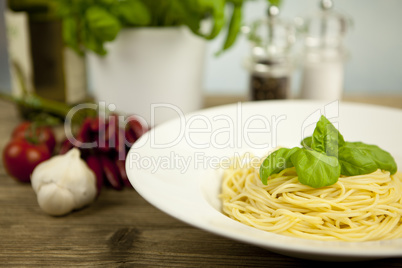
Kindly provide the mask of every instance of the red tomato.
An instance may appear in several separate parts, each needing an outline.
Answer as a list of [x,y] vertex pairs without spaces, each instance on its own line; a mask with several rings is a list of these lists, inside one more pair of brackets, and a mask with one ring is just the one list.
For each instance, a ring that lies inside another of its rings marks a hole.
[[28,137],[33,138],[38,140],[38,143],[45,143],[48,148],[50,153],[52,153],[54,149],[56,144],[56,140],[55,135],[53,131],[50,127],[42,126],[38,127],[35,129],[35,133],[32,133],[31,127],[32,123],[30,122],[23,122],[15,128],[12,134],[12,138],[20,138],[25,139]]
[[8,143],[4,149],[3,154],[3,161],[5,168],[9,175],[21,182],[30,182],[30,177],[35,167],[40,163],[52,157],[46,145],[47,144],[34,144],[30,143],[26,140],[22,139],[13,139]]

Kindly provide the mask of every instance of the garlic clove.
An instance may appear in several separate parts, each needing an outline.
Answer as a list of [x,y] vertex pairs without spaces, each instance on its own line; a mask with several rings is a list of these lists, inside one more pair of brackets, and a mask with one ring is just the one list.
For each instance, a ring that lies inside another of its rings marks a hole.
[[96,180],[95,175],[92,171],[80,157],[80,152],[76,147],[63,155],[55,156],[48,160],[43,162],[37,166],[33,172],[31,179],[32,186],[37,195],[39,206],[47,213],[53,215],[61,215],[66,214],[75,209],[78,209],[92,202],[96,196]]
[[38,203],[42,210],[47,213],[54,216],[59,216],[64,215],[70,212],[74,206],[75,207],[74,197],[71,192],[66,189],[62,188],[55,184],[47,184],[42,187],[41,193],[38,196]]

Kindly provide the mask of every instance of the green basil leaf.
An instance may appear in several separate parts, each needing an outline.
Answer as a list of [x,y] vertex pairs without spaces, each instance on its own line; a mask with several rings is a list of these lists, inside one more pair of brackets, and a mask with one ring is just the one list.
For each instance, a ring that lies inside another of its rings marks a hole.
[[77,22],[77,20],[72,17],[66,17],[62,22],[62,31],[63,37],[65,44],[81,55],[83,54],[80,49],[76,35],[78,31]]
[[303,148],[295,152],[291,157],[291,161],[295,166],[298,177],[299,182],[310,187],[317,188],[331,185],[337,182],[340,175],[340,166],[337,158],[333,156],[329,156],[322,153],[316,151]]
[[301,143],[301,144],[304,148],[311,149],[312,147],[312,136],[311,136],[304,138]]
[[379,168],[380,169],[390,171],[391,174],[394,174],[397,170],[397,166],[393,157],[387,152],[375,145],[371,145],[360,142],[346,142],[343,147],[340,148],[338,157],[341,165],[341,174],[348,176],[352,176],[372,173]]
[[213,24],[211,29],[209,33],[205,34],[200,32],[198,28],[195,32],[192,28],[194,33],[208,40],[214,39],[220,32],[225,24],[225,8],[226,0],[199,0],[195,1],[181,1],[186,4],[187,8],[197,14],[205,14],[203,15],[210,14],[213,20]]
[[227,0],[227,2],[233,3],[235,5],[242,5],[244,2],[244,0]]
[[105,9],[101,7],[97,6],[93,6],[88,8],[86,12],[86,17],[89,29],[91,33],[97,40],[106,41],[111,41],[115,39],[121,28],[121,25],[118,19],[110,13]]
[[376,164],[371,157],[371,155],[367,147],[363,146],[359,146],[350,142],[346,142],[344,146],[339,150],[338,158],[341,166],[341,174],[348,176],[353,176],[357,175],[366,174],[373,172],[378,168]]
[[171,2],[168,11],[169,15],[166,15],[165,24],[169,24],[180,22],[184,23],[192,32],[197,34],[199,30],[202,19],[197,12],[192,9],[191,2],[176,0]]
[[240,31],[242,19],[242,6],[240,5],[235,5],[233,10],[232,15],[227,33],[225,42],[221,51],[217,53],[218,55],[225,50],[231,47],[235,42]]
[[[97,0],[97,3],[108,6],[110,6],[115,3],[116,3],[116,0]],[[83,0],[79,0],[81,1]]]
[[98,39],[93,35],[91,33],[85,32],[85,45],[87,49],[91,50],[100,55],[103,56],[107,54],[107,52],[104,47],[103,45],[103,41]]
[[150,13],[148,9],[141,1],[137,0],[127,0],[125,1],[120,1],[115,5],[113,5],[111,9],[111,13],[120,19],[123,24],[131,26],[144,26],[148,25],[151,21],[151,17]]
[[[225,49],[233,45],[239,32],[241,17],[241,7],[245,1],[241,0],[142,0],[56,0],[57,13],[67,23],[63,30],[64,39],[67,45],[82,53],[85,49],[89,49],[101,54],[105,54],[104,43],[115,39],[122,26],[153,26],[157,27],[168,26],[176,26],[185,25],[195,34],[205,39],[210,40],[215,38],[222,30],[226,26],[228,26],[228,34],[224,46]],[[233,4],[237,8],[233,13],[229,24],[225,15],[226,7]],[[207,19],[211,19],[211,27],[207,30],[202,26],[202,22]],[[74,26],[72,20],[76,20]]]
[[337,156],[339,147],[343,146],[345,142],[343,137],[340,133],[326,117],[322,116],[318,122],[312,136],[311,148],[316,151],[324,153],[330,156]]
[[280,5],[282,1],[280,0],[268,0],[268,2],[270,5],[279,6],[280,6]]
[[394,159],[390,153],[382,149],[375,145],[368,145],[371,149],[372,158],[376,163],[378,168],[382,170],[385,170],[390,172],[390,174],[395,174],[397,171],[397,165]]
[[290,167],[294,167],[291,161],[291,156],[301,148],[295,147],[291,149],[287,148],[281,148],[277,150],[272,153],[265,159],[260,167],[260,178],[263,184],[267,184],[268,177],[273,174],[276,174],[285,169]]

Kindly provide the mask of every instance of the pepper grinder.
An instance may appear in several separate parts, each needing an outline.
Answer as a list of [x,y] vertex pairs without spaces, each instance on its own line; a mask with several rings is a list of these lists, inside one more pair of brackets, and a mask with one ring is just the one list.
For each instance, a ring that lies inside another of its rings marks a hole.
[[267,17],[261,20],[256,21],[249,26],[243,27],[243,32],[246,33],[251,46],[251,54],[246,61],[246,68],[250,74],[249,80],[250,100],[256,100],[285,99],[289,97],[290,81],[292,70],[291,60],[289,54],[291,47],[295,40],[295,33],[293,25],[289,22],[282,20],[279,16],[279,8],[273,5],[268,8]]
[[343,90],[344,74],[344,63],[346,59],[346,51],[343,45],[343,41],[346,31],[348,19],[343,14],[336,12],[333,8],[333,0],[320,0],[320,11],[312,16],[306,19],[304,27],[305,33],[304,38],[304,56],[302,62],[301,93],[301,98],[306,99],[315,99],[332,101],[341,99]]

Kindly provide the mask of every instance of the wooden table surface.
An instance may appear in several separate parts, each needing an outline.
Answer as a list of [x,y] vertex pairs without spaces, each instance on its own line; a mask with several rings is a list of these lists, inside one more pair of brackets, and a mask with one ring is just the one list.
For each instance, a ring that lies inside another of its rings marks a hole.
[[[0,266],[24,267],[28,266],[41,267],[45,266],[60,267],[65,266],[144,267],[230,267],[250,266],[255,267],[305,267],[313,265],[328,265],[325,263],[315,262],[283,256],[260,248],[221,237],[190,226],[162,212],[148,203],[134,189],[126,189],[120,192],[109,189],[104,190],[96,202],[86,208],[63,217],[54,217],[44,214],[37,204],[36,197],[30,185],[16,182],[7,175],[1,162],[0,167]],[[1,151],[9,139],[12,130],[19,122],[16,111],[12,105],[0,101],[0,147]],[[364,263],[365,267],[389,267],[402,266],[402,259],[384,259]],[[394,97],[391,106],[399,106]]]

